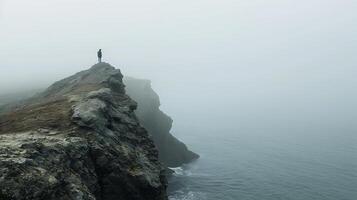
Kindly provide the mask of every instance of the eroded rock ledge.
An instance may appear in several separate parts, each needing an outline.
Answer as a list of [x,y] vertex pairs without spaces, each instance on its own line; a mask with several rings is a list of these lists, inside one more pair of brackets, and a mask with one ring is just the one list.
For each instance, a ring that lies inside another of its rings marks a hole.
[[198,158],[199,155],[189,150],[185,144],[173,136],[170,132],[172,126],[173,120],[166,114],[160,110],[160,99],[157,93],[152,89],[151,85],[151,81],[143,79],[138,79],[129,77],[125,77],[124,82],[126,86],[126,91],[129,96],[138,103],[138,107],[135,112],[140,122],[145,128],[153,137],[153,139],[159,151],[159,158],[161,162],[165,165],[169,167],[177,167],[183,164],[188,163]]
[[158,159],[158,153],[152,140],[147,132],[140,124],[133,111],[138,105],[125,94],[121,71],[105,63],[95,64],[91,69],[81,72],[55,83],[44,92],[12,111],[0,117],[0,199],[50,199],[62,199],[135,200],[167,200],[166,191],[167,184],[163,169]]

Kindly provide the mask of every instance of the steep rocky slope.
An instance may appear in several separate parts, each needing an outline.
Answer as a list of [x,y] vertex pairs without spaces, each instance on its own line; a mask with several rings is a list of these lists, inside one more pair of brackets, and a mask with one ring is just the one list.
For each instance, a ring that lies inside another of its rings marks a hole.
[[160,161],[162,161],[166,166],[171,167],[176,167],[189,162],[199,157],[198,155],[189,150],[186,145],[173,136],[170,132],[172,125],[173,120],[159,109],[160,103],[159,97],[156,92],[152,89],[150,80],[137,79],[133,78],[125,77],[124,80],[126,87],[127,94],[134,100],[138,103],[138,109],[135,111],[141,123],[148,131],[153,137],[155,143],[158,148]]
[[80,72],[72,76],[55,83],[44,92],[12,109],[12,111],[0,116],[0,199],[14,199],[18,200],[27,199],[63,200],[68,199],[84,200],[88,199],[109,200],[166,200],[166,179],[158,158],[158,153],[152,140],[147,132],[140,124],[134,113],[137,104],[126,95],[122,81],[122,75],[119,70],[105,63],[100,63],[85,71]]

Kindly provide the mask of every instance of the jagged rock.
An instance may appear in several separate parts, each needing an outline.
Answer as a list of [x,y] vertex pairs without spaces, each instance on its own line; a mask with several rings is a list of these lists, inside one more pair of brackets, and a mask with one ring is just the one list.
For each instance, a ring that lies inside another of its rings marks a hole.
[[91,69],[79,73],[55,83],[44,92],[26,101],[17,109],[0,116],[0,200],[10,199],[21,200],[29,199],[68,200],[93,200],[163,200],[167,199],[166,190],[167,184],[163,169],[158,159],[158,152],[151,138],[145,129],[141,127],[134,111],[138,105],[126,95],[122,81],[122,75],[119,70],[105,63],[95,64]]
[[153,137],[155,143],[158,148],[160,161],[162,161],[166,166],[171,167],[177,167],[185,163],[187,163],[199,157],[197,154],[189,150],[186,145],[173,136],[170,132],[172,125],[173,120],[159,109],[160,105],[159,97],[156,92],[152,89],[150,80],[137,79],[128,77],[124,77],[124,82],[126,86],[126,93],[138,103],[138,109],[135,111],[141,123],[148,131]]
[[[99,186],[97,183],[97,177],[92,159],[90,157],[90,148],[87,141],[80,137],[48,136],[44,135],[40,132],[31,132],[19,133],[0,135],[0,199],[95,199],[94,191],[99,191]],[[82,181],[82,178],[87,180]]]

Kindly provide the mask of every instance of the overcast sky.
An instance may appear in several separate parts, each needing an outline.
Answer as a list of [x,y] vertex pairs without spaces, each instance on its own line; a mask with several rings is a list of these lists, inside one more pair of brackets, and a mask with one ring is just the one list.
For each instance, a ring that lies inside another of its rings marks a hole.
[[345,105],[351,110],[356,100],[357,55],[357,1],[351,0],[184,0],[177,1],[161,0],[125,0],[0,0],[0,93],[6,93],[11,90],[25,89],[33,87],[43,87],[57,80],[89,67],[96,62],[96,52],[99,47],[103,49],[104,60],[121,69],[124,74],[137,77],[151,79],[155,88],[159,93],[165,108],[173,113],[183,112],[180,106],[174,106],[173,102],[186,105],[191,103],[197,109],[205,110],[209,104],[205,104],[200,107],[200,102],[211,102],[214,109],[231,109],[236,106],[242,109],[253,102],[261,106],[263,101],[273,102],[276,106],[290,103],[290,98],[303,103],[295,105],[294,109],[298,109],[307,102],[316,102],[312,105],[322,105],[326,109],[332,104]]

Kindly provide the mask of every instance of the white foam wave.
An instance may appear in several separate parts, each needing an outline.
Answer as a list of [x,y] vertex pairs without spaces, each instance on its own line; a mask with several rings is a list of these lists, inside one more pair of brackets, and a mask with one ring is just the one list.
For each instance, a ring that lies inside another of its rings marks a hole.
[[169,168],[174,171],[174,174],[172,175],[181,176],[191,176],[192,174],[192,172],[187,169],[185,169],[182,167],[177,167],[173,168]]
[[176,194],[169,196],[169,200],[206,200],[206,195],[204,193],[198,192],[194,192],[190,191],[186,193],[184,192],[177,192]]

